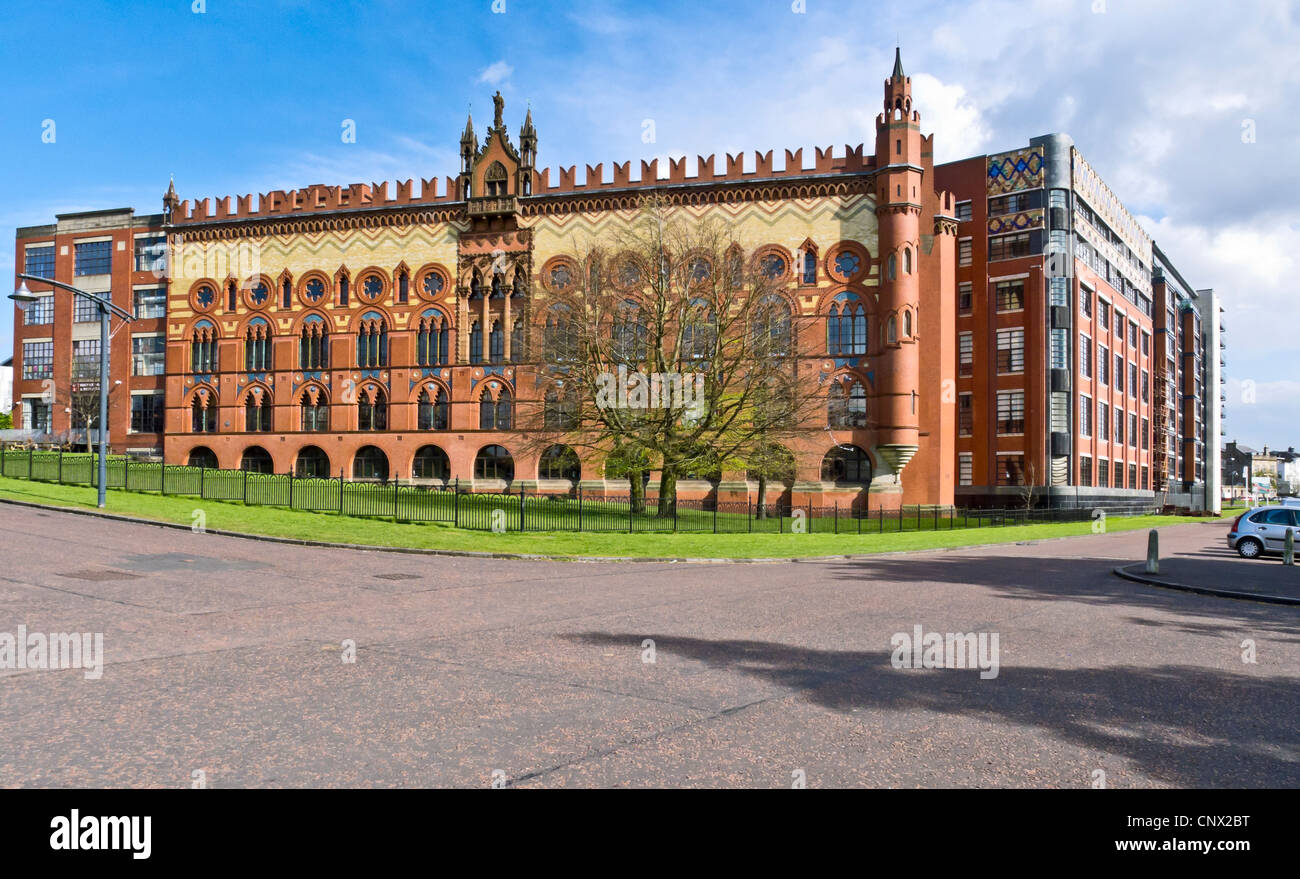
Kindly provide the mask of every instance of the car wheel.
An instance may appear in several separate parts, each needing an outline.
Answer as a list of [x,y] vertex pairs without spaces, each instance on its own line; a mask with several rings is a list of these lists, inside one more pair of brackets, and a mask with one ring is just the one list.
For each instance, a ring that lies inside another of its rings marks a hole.
[[1263,548],[1258,540],[1251,538],[1247,538],[1238,541],[1237,550],[1240,556],[1247,559],[1253,559],[1257,558],[1261,555]]

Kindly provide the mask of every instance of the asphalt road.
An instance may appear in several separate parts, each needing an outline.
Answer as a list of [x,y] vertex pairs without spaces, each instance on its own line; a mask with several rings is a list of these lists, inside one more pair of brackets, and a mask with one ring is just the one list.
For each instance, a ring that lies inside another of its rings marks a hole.
[[[505,561],[294,547],[0,505],[6,564],[0,579],[0,632],[102,632],[106,662],[98,680],[79,670],[0,669],[0,786],[190,786],[198,776],[209,786],[792,786],[957,786],[1092,787],[1103,771],[1107,787],[1300,787],[1300,610],[1155,590],[1111,576],[1112,566],[1144,557],[1146,532],[842,561],[730,565]],[[892,665],[891,635],[924,631],[998,634],[998,676],[984,680],[977,669],[900,669]],[[1221,552],[1226,525],[1192,524],[1162,530],[1163,552],[1189,558]],[[345,639],[356,643],[355,662],[343,662]],[[1253,642],[1255,663],[1243,662],[1243,642]]]

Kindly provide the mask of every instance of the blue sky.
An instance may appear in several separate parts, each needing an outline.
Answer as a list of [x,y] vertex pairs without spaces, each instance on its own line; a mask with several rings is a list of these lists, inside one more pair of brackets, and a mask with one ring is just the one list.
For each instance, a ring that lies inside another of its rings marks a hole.
[[[172,174],[182,199],[455,174],[457,139],[471,103],[480,134],[492,115],[491,93],[500,88],[513,132],[530,104],[539,133],[541,166],[578,165],[673,156],[729,152],[867,143],[898,40],[926,131],[934,131],[939,161],[1013,147],[1048,131],[1066,131],[1196,288],[1216,287],[1228,311],[1228,439],[1272,447],[1300,443],[1300,370],[1291,285],[1300,257],[1300,65],[1300,10],[1288,0],[1010,0],[871,2],[752,0],[745,2],[381,2],[354,3],[167,0],[135,3],[6,4],[0,15],[0,83],[8,110],[0,115],[1,271],[12,276],[14,227],[51,222],[57,212],[128,206],[154,213]],[[0,357],[12,349],[11,310],[0,308]],[[356,144],[340,140],[344,119],[356,120]],[[55,122],[55,143],[40,140],[45,119]],[[646,119],[654,120],[654,143],[643,142]],[[1254,123],[1254,142],[1242,142],[1245,121]]]

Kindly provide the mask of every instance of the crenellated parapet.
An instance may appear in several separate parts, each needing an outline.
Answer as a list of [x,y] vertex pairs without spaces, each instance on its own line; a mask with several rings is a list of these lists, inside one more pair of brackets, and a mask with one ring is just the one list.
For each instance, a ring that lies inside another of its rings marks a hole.
[[440,187],[438,178],[420,179],[418,188],[414,180],[397,181],[390,189],[390,182],[341,186],[314,185],[291,191],[277,190],[257,195],[256,207],[253,194],[196,200],[191,206],[190,200],[179,201],[171,211],[171,224],[178,225],[215,221],[281,217],[294,215],[412,205],[416,206],[453,203],[457,201],[455,181],[449,176]]

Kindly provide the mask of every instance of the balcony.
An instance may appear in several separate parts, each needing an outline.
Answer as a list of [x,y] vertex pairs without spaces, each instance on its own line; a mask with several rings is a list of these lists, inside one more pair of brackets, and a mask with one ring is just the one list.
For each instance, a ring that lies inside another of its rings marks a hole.
[[516,211],[516,197],[512,195],[491,197],[471,198],[468,203],[468,213],[471,218],[511,214]]

